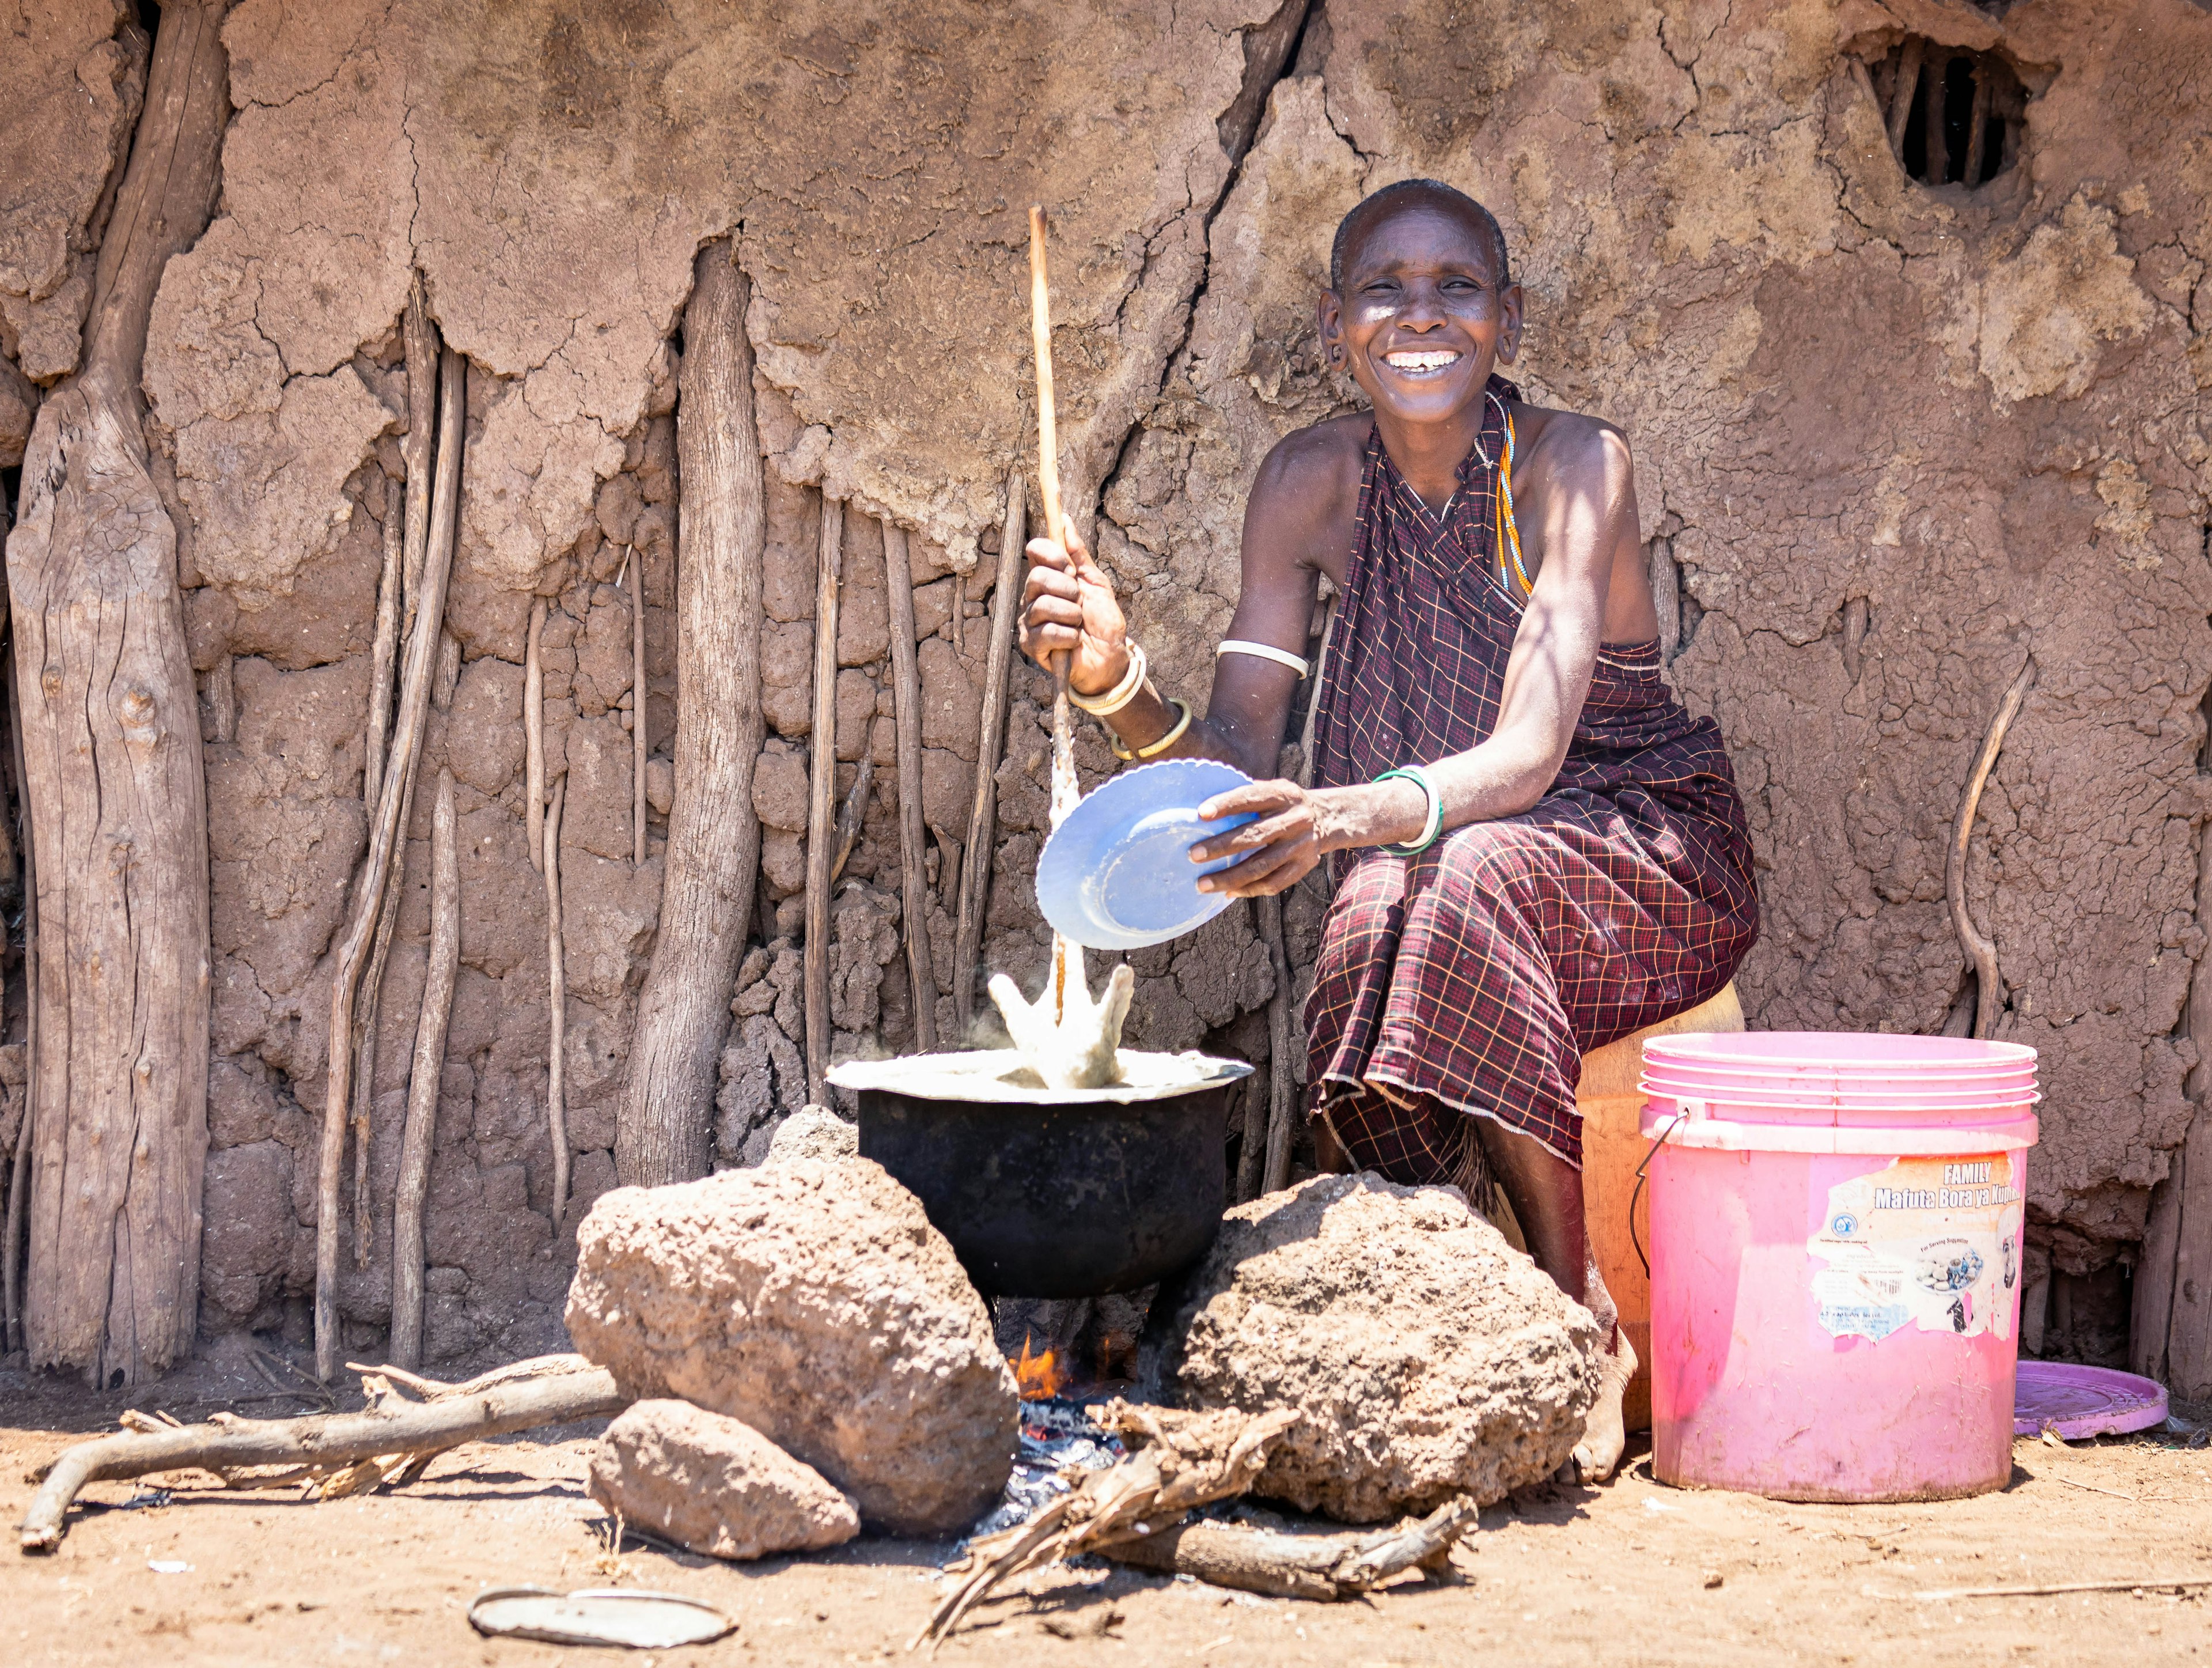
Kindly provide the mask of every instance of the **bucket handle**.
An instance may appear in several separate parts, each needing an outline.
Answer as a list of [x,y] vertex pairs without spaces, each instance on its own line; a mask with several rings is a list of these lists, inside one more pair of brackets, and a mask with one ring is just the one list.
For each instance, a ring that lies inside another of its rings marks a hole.
[[1692,1103],[1684,1103],[1681,1109],[1668,1122],[1651,1144],[1644,1160],[1639,1163],[1635,1173],[1635,1184],[1629,1203],[1627,1224],[1631,1239],[1648,1281],[1650,1274],[1650,1265],[1636,1229],[1635,1215],[1637,1205],[1646,1184],[1648,1166],[1661,1145],[1664,1143],[1680,1123],[1692,1115]]

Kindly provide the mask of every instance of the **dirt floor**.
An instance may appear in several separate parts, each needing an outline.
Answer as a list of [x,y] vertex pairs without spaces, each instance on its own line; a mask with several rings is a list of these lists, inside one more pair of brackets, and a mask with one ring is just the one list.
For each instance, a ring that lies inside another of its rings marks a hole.
[[[1566,1489],[1488,1512],[1443,1585],[1413,1579],[1365,1604],[1325,1606],[1269,1600],[1104,1568],[1063,1572],[1027,1595],[988,1604],[941,1653],[951,1663],[1373,1665],[1483,1662],[2113,1664],[2212,1660],[2212,1590],[2160,1591],[2156,1580],[2212,1577],[2212,1449],[2164,1434],[2065,1447],[2021,1440],[2009,1488],[1970,1502],[1850,1507],[1802,1506],[1660,1487],[1641,1458],[1610,1488]],[[611,1525],[582,1487],[591,1434],[579,1427],[548,1442],[515,1439],[457,1450],[405,1492],[312,1505],[284,1495],[221,1492],[205,1475],[179,1474],[167,1490],[94,1484],[58,1555],[33,1560],[0,1548],[0,1662],[13,1664],[539,1663],[594,1653],[477,1637],[465,1614],[486,1586],[621,1585],[682,1592],[723,1606],[740,1625],[720,1643],[663,1655],[667,1663],[856,1664],[896,1658],[928,1610],[948,1545],[863,1540],[826,1557],[732,1567],[628,1541],[618,1557],[607,1549]],[[166,1407],[189,1421],[226,1405],[260,1417],[314,1409],[271,1386],[296,1369],[236,1351],[167,1384],[161,1397],[103,1396],[0,1372],[0,1520],[15,1523],[32,1495],[25,1473],[127,1405]],[[2142,1581],[2130,1592],[1948,1599],[1929,1596],[1953,1588],[2103,1580]]]

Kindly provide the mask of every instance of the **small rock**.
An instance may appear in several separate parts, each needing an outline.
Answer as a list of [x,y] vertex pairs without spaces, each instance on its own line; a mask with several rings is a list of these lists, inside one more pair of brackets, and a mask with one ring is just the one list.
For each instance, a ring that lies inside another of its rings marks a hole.
[[1551,1476],[1572,1452],[1598,1388],[1597,1324],[1449,1187],[1403,1188],[1368,1174],[1321,1177],[1229,1211],[1212,1247],[1176,1288],[1164,1292],[1146,1340],[1144,1378],[1188,1408],[1298,1409],[1304,1416],[1275,1447],[1254,1492],[1357,1524],[1428,1510],[1462,1493],[1486,1505]]
[[1010,1472],[1017,1440],[1018,1393],[981,1300],[913,1195],[869,1160],[802,1158],[664,1188],[617,1190],[600,1197],[578,1230],[578,1268],[565,1315],[574,1345],[635,1397],[676,1397],[744,1421],[851,1496],[866,1522],[894,1534],[933,1535],[963,1530],[995,1501]]
[[1717,1589],[1723,1586],[1724,1579],[1722,1574],[1717,1571],[1706,1571],[1703,1578],[1703,1587],[1707,1590]]
[[772,1137],[763,1163],[775,1164],[805,1159],[836,1159],[857,1156],[857,1127],[821,1105],[810,1103],[782,1121]]
[[631,1525],[701,1554],[734,1561],[835,1546],[857,1536],[860,1524],[853,1503],[811,1468],[790,1457],[744,1421],[674,1400],[655,1399],[634,1403],[611,1423],[592,1454],[588,1487],[593,1498]]

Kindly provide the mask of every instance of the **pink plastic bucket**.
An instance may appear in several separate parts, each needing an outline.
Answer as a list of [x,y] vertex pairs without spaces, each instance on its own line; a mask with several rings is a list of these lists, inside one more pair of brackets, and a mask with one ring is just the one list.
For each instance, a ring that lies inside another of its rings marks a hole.
[[1857,1501],[1957,1497],[2000,1488],[2010,1476],[2026,1154],[2037,1140],[2034,1050],[2015,1044],[1880,1034],[1768,1032],[1663,1037],[1645,1043],[1644,1136],[1656,1144],[1649,1167],[1655,1473],[1664,1482],[1807,1501]]

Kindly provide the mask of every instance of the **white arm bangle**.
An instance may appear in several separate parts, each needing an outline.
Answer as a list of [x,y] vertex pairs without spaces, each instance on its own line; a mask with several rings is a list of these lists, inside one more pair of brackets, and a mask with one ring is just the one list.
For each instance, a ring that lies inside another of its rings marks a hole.
[[1224,639],[1217,647],[1217,658],[1224,654],[1238,654],[1269,661],[1291,669],[1302,679],[1309,675],[1309,663],[1304,658],[1273,646],[1247,640]]
[[1123,679],[1105,694],[1087,697],[1069,691],[1070,703],[1085,712],[1104,718],[1127,707],[1144,686],[1147,674],[1147,659],[1140,644],[1128,643],[1128,661]]

